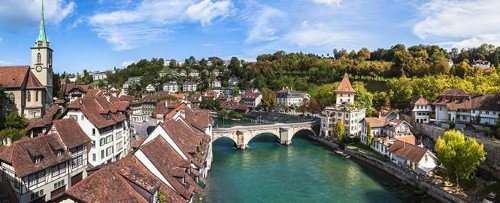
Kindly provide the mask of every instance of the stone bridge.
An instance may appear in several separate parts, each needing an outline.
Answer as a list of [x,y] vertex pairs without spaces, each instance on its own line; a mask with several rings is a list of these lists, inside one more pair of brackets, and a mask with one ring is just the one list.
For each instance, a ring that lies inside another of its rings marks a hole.
[[302,130],[307,130],[313,133],[315,133],[312,128],[314,121],[308,121],[310,122],[290,123],[280,123],[264,125],[244,126],[235,126],[228,128],[214,128],[212,132],[212,142],[220,138],[225,137],[229,138],[234,141],[238,149],[244,149],[248,147],[248,143],[255,137],[260,134],[267,133],[273,134],[279,139],[281,144],[290,145],[293,137],[296,133]]

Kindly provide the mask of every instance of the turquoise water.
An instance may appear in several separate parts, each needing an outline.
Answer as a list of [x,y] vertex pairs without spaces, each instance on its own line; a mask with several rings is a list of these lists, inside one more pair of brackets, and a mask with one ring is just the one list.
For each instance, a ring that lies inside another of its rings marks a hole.
[[251,141],[247,150],[234,150],[232,141],[225,138],[220,139],[214,142],[214,159],[207,186],[204,202],[343,202],[434,202],[434,200],[412,195],[413,189],[404,186],[392,177],[365,164],[342,158],[336,155],[318,143],[310,140],[305,136],[295,136],[290,147],[277,144],[273,135],[264,134]]

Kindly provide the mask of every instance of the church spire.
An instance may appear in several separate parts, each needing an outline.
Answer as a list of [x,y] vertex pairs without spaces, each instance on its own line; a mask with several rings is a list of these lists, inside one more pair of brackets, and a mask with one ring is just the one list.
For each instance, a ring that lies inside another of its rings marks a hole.
[[42,0],[41,15],[41,19],[40,24],[39,33],[37,41],[37,45],[40,46],[48,46],[48,39],[46,35],[45,28],[44,11],[44,0]]

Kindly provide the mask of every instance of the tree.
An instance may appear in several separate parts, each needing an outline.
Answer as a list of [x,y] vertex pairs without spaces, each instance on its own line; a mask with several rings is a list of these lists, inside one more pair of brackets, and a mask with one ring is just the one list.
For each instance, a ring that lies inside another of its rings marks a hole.
[[445,132],[444,136],[440,137],[435,144],[435,149],[437,153],[437,157],[444,167],[449,178],[454,178],[458,186],[460,180],[468,180],[471,175],[485,158],[484,146],[476,141],[475,139],[466,138],[460,131],[452,130]]
[[160,203],[167,203],[167,199],[168,200],[166,195],[162,192],[160,192],[162,191],[158,192],[157,198],[157,202]]
[[366,48],[362,48],[358,51],[357,56],[358,59],[364,58],[362,59],[369,60],[370,58],[370,51]]
[[85,85],[89,84],[93,82],[93,78],[90,74],[85,68],[83,71],[83,75],[82,77],[78,77],[76,83],[81,85]]
[[335,134],[338,142],[342,142],[345,135],[345,131],[346,131],[345,127],[342,121],[337,121],[335,125]]
[[201,102],[200,103],[200,108],[204,109],[208,109],[214,111],[218,110],[220,106],[220,101],[218,99],[214,99],[211,97],[203,97]]
[[5,126],[6,128],[23,129],[27,126],[27,119],[18,115],[17,112],[10,112],[6,114],[5,122]]
[[367,123],[367,133],[366,131],[367,135],[367,145],[370,146],[371,146],[372,141],[374,137],[373,136],[371,131],[371,127],[369,123]]
[[233,87],[231,90],[231,96],[236,97],[239,95],[239,88],[237,87]]
[[262,104],[265,110],[268,111],[272,108],[276,106],[276,93],[270,89],[266,88],[263,88],[262,91],[263,96],[262,100]]

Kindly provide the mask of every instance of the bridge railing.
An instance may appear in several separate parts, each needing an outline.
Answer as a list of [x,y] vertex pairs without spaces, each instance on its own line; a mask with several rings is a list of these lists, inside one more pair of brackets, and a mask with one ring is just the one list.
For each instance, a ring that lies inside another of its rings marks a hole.
[[280,123],[261,125],[251,125],[239,126],[235,126],[224,128],[225,127],[219,128],[215,128],[214,127],[213,132],[222,131],[229,131],[241,129],[260,129],[265,128],[284,127],[293,127],[305,125],[310,125],[315,122],[313,121],[306,121],[308,122],[290,123]]

